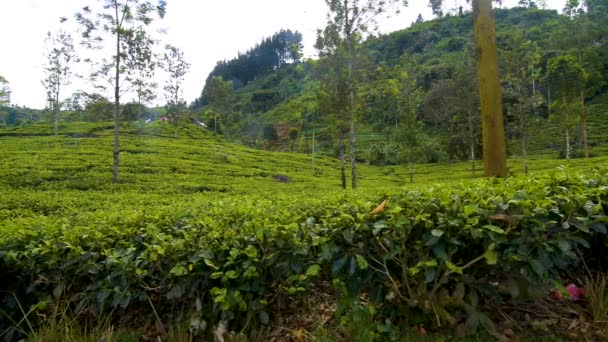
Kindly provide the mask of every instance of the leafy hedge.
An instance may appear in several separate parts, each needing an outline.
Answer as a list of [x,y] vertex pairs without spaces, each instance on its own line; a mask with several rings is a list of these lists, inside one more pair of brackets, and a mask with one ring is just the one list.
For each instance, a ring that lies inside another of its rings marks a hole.
[[[118,317],[143,310],[151,314],[153,306],[159,315],[167,314],[162,308],[177,306],[191,313],[183,319],[196,318],[209,324],[227,320],[234,329],[271,321],[276,308],[296,296],[307,296],[320,280],[332,281],[354,299],[363,293],[380,308],[383,316],[395,323],[427,323],[473,330],[482,325],[492,330],[492,322],[483,312],[486,304],[512,298],[525,298],[541,292],[564,271],[580,263],[583,253],[601,255],[607,250],[605,245],[608,204],[608,172],[595,170],[583,175],[559,170],[545,177],[481,181],[471,185],[388,194],[373,201],[342,194],[319,198],[278,197],[271,200],[255,197],[229,197],[213,202],[186,201],[154,211],[103,211],[27,220],[15,220],[13,226],[0,227],[0,314],[14,319],[0,319],[13,326],[29,307],[42,312],[61,302],[89,315]],[[589,250],[592,240],[598,248]]]

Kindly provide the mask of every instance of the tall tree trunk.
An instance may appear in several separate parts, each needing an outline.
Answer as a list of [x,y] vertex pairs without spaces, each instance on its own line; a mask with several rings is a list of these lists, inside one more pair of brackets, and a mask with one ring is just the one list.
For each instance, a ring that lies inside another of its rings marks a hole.
[[141,91],[139,91],[138,94],[138,120],[141,120],[143,117],[143,109],[141,99]]
[[547,99],[548,115],[550,118],[551,114],[551,93],[550,82],[550,78],[548,81],[547,89],[548,87],[547,95]]
[[413,183],[413,179],[414,175],[413,170],[413,160],[412,145],[410,144],[408,144],[408,155],[409,171],[410,183]]
[[54,119],[54,135],[57,136],[58,136],[58,131],[59,111],[59,92],[57,92],[55,97],[53,105]]
[[[536,82],[535,77],[533,74],[532,83],[532,89],[533,97],[535,97],[536,91]],[[533,70],[532,72],[534,75],[534,67],[531,69]]]
[[312,136],[312,175],[315,176],[315,138],[315,131],[313,127]]
[[480,105],[482,117],[483,150],[484,170],[485,177],[506,177],[508,173],[506,162],[506,150],[504,134],[504,124],[503,120],[501,90],[498,71],[498,56],[496,44],[496,37],[495,24],[491,9],[491,0],[473,0],[473,7],[475,22],[475,33],[476,41],[480,98]]
[[569,116],[568,109],[566,105],[566,99],[564,96],[563,101],[564,108],[566,111],[566,127],[565,131],[566,149],[565,154],[568,161],[570,160],[570,144],[569,125]]
[[349,49],[348,73],[349,91],[349,100],[350,122],[350,151],[351,173],[352,188],[356,190],[357,184],[356,156],[356,146],[355,123],[354,98],[353,66],[353,56],[354,52],[353,48],[352,43],[348,37],[349,41]]
[[347,42],[348,58],[348,76],[349,98],[350,126],[350,151],[351,173],[351,179],[353,191],[357,186],[356,154],[355,116],[354,85],[353,75],[354,53],[354,46],[352,33],[353,27],[352,29],[353,22],[350,16],[348,0],[344,0],[345,18],[345,34]]
[[468,114],[469,136],[470,151],[471,165],[471,169],[472,177],[476,176],[475,175],[475,140],[473,128],[473,123],[472,112],[470,108],[469,107]]
[[174,137],[177,138],[178,136],[178,125],[179,121],[178,117],[179,115],[179,108],[178,104],[179,96],[179,86],[176,81],[175,89],[174,108],[173,107],[174,112],[173,115],[174,133]]
[[351,168],[351,172],[352,190],[356,189],[357,185],[357,179],[356,160],[356,156],[355,133],[355,129],[354,114],[351,114],[350,131],[350,156]]
[[339,136],[339,157],[341,165],[341,185],[342,189],[346,190],[346,178],[345,157],[345,146],[344,142],[343,133],[344,132],[340,131]]
[[583,141],[584,149],[584,155],[587,160],[589,157],[588,136],[587,121],[587,114],[585,108],[584,90],[581,90],[580,96],[581,118],[581,124]]
[[522,153],[524,161],[524,174],[528,176],[529,169],[528,165],[527,144],[527,136],[525,133],[525,111],[520,108],[519,107],[520,113],[520,129],[521,135]]
[[570,142],[569,129],[570,128],[566,127],[565,135],[566,141],[566,158],[569,162],[570,158]]
[[[120,152],[119,145],[119,128],[120,120],[119,116],[120,106],[120,30],[117,24],[116,40],[116,54],[115,77],[115,87],[114,118],[114,139],[113,162],[113,182],[117,183],[119,179],[119,170],[120,160],[119,156]],[[118,25],[119,18],[118,11],[118,7],[115,7],[116,11],[116,19]]]

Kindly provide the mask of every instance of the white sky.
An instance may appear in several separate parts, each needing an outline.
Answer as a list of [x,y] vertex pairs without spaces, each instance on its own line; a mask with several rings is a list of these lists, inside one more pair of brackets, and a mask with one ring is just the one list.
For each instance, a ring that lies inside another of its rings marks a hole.
[[[263,38],[283,29],[299,30],[304,36],[304,52],[306,57],[313,57],[315,53],[313,46],[317,29],[325,26],[327,9],[324,0],[167,0],[167,14],[161,25],[167,29],[167,34],[161,37],[163,44],[171,44],[180,48],[191,65],[190,73],[185,77],[183,98],[189,103],[199,96],[205,79],[218,60],[230,59],[253,46]],[[45,91],[40,81],[43,77],[42,66],[44,62],[44,41],[47,31],[56,31],[59,27],[59,17],[66,16],[73,23],[74,13],[87,4],[95,4],[96,0],[0,0],[1,17],[0,22],[0,74],[10,82],[12,104],[42,109],[45,105]],[[409,7],[402,9],[400,14],[389,19],[380,18],[379,27],[381,34],[407,28],[421,12],[426,21],[432,17],[427,0],[410,0]],[[67,97],[77,90],[91,91],[87,82],[79,81],[63,90],[62,97]],[[547,0],[547,8],[561,9],[566,0]],[[164,77],[157,72],[160,85],[157,104],[162,104],[162,85]],[[446,0],[446,9],[455,8],[463,0]],[[518,0],[505,0],[505,6],[515,5]],[[131,96],[125,95],[123,100],[130,100]],[[74,38],[78,41],[78,34],[74,33]]]

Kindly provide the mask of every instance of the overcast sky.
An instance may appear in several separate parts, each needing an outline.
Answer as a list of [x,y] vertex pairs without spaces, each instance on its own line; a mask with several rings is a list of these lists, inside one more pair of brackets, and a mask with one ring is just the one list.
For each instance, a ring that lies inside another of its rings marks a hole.
[[[183,97],[189,103],[199,96],[206,78],[218,60],[229,59],[253,46],[262,39],[282,29],[298,30],[303,33],[305,57],[313,57],[315,52],[313,46],[317,29],[325,26],[327,9],[324,0],[167,0],[167,14],[161,25],[168,30],[161,38],[164,44],[169,43],[180,48],[191,65],[190,73],[186,77]],[[10,82],[12,104],[42,109],[45,105],[45,91],[40,82],[43,76],[42,67],[44,60],[44,40],[47,32],[59,29],[59,17],[66,16],[73,22],[74,13],[84,5],[95,3],[95,0],[0,0],[1,17],[0,22],[0,74]],[[406,28],[421,14],[427,20],[432,18],[427,0],[410,0],[409,7],[402,9],[400,14],[387,19],[383,17],[379,21],[379,32],[385,33]],[[67,97],[76,90],[91,90],[85,81],[75,82],[62,93],[62,97]],[[547,8],[561,9],[565,0],[547,0]],[[457,8],[461,0],[446,0],[446,8]],[[505,6],[515,5],[518,0],[506,0]],[[122,101],[132,99],[129,94]],[[161,84],[164,76],[158,75]],[[159,89],[159,98],[163,99]]]

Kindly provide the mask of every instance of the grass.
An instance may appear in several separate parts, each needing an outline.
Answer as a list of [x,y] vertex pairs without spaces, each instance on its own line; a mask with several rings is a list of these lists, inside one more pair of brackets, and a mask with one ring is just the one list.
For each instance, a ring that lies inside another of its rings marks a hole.
[[583,287],[585,290],[585,297],[589,312],[595,321],[603,323],[608,329],[608,274],[604,273],[598,273],[594,275],[591,274],[585,277],[583,281]]

